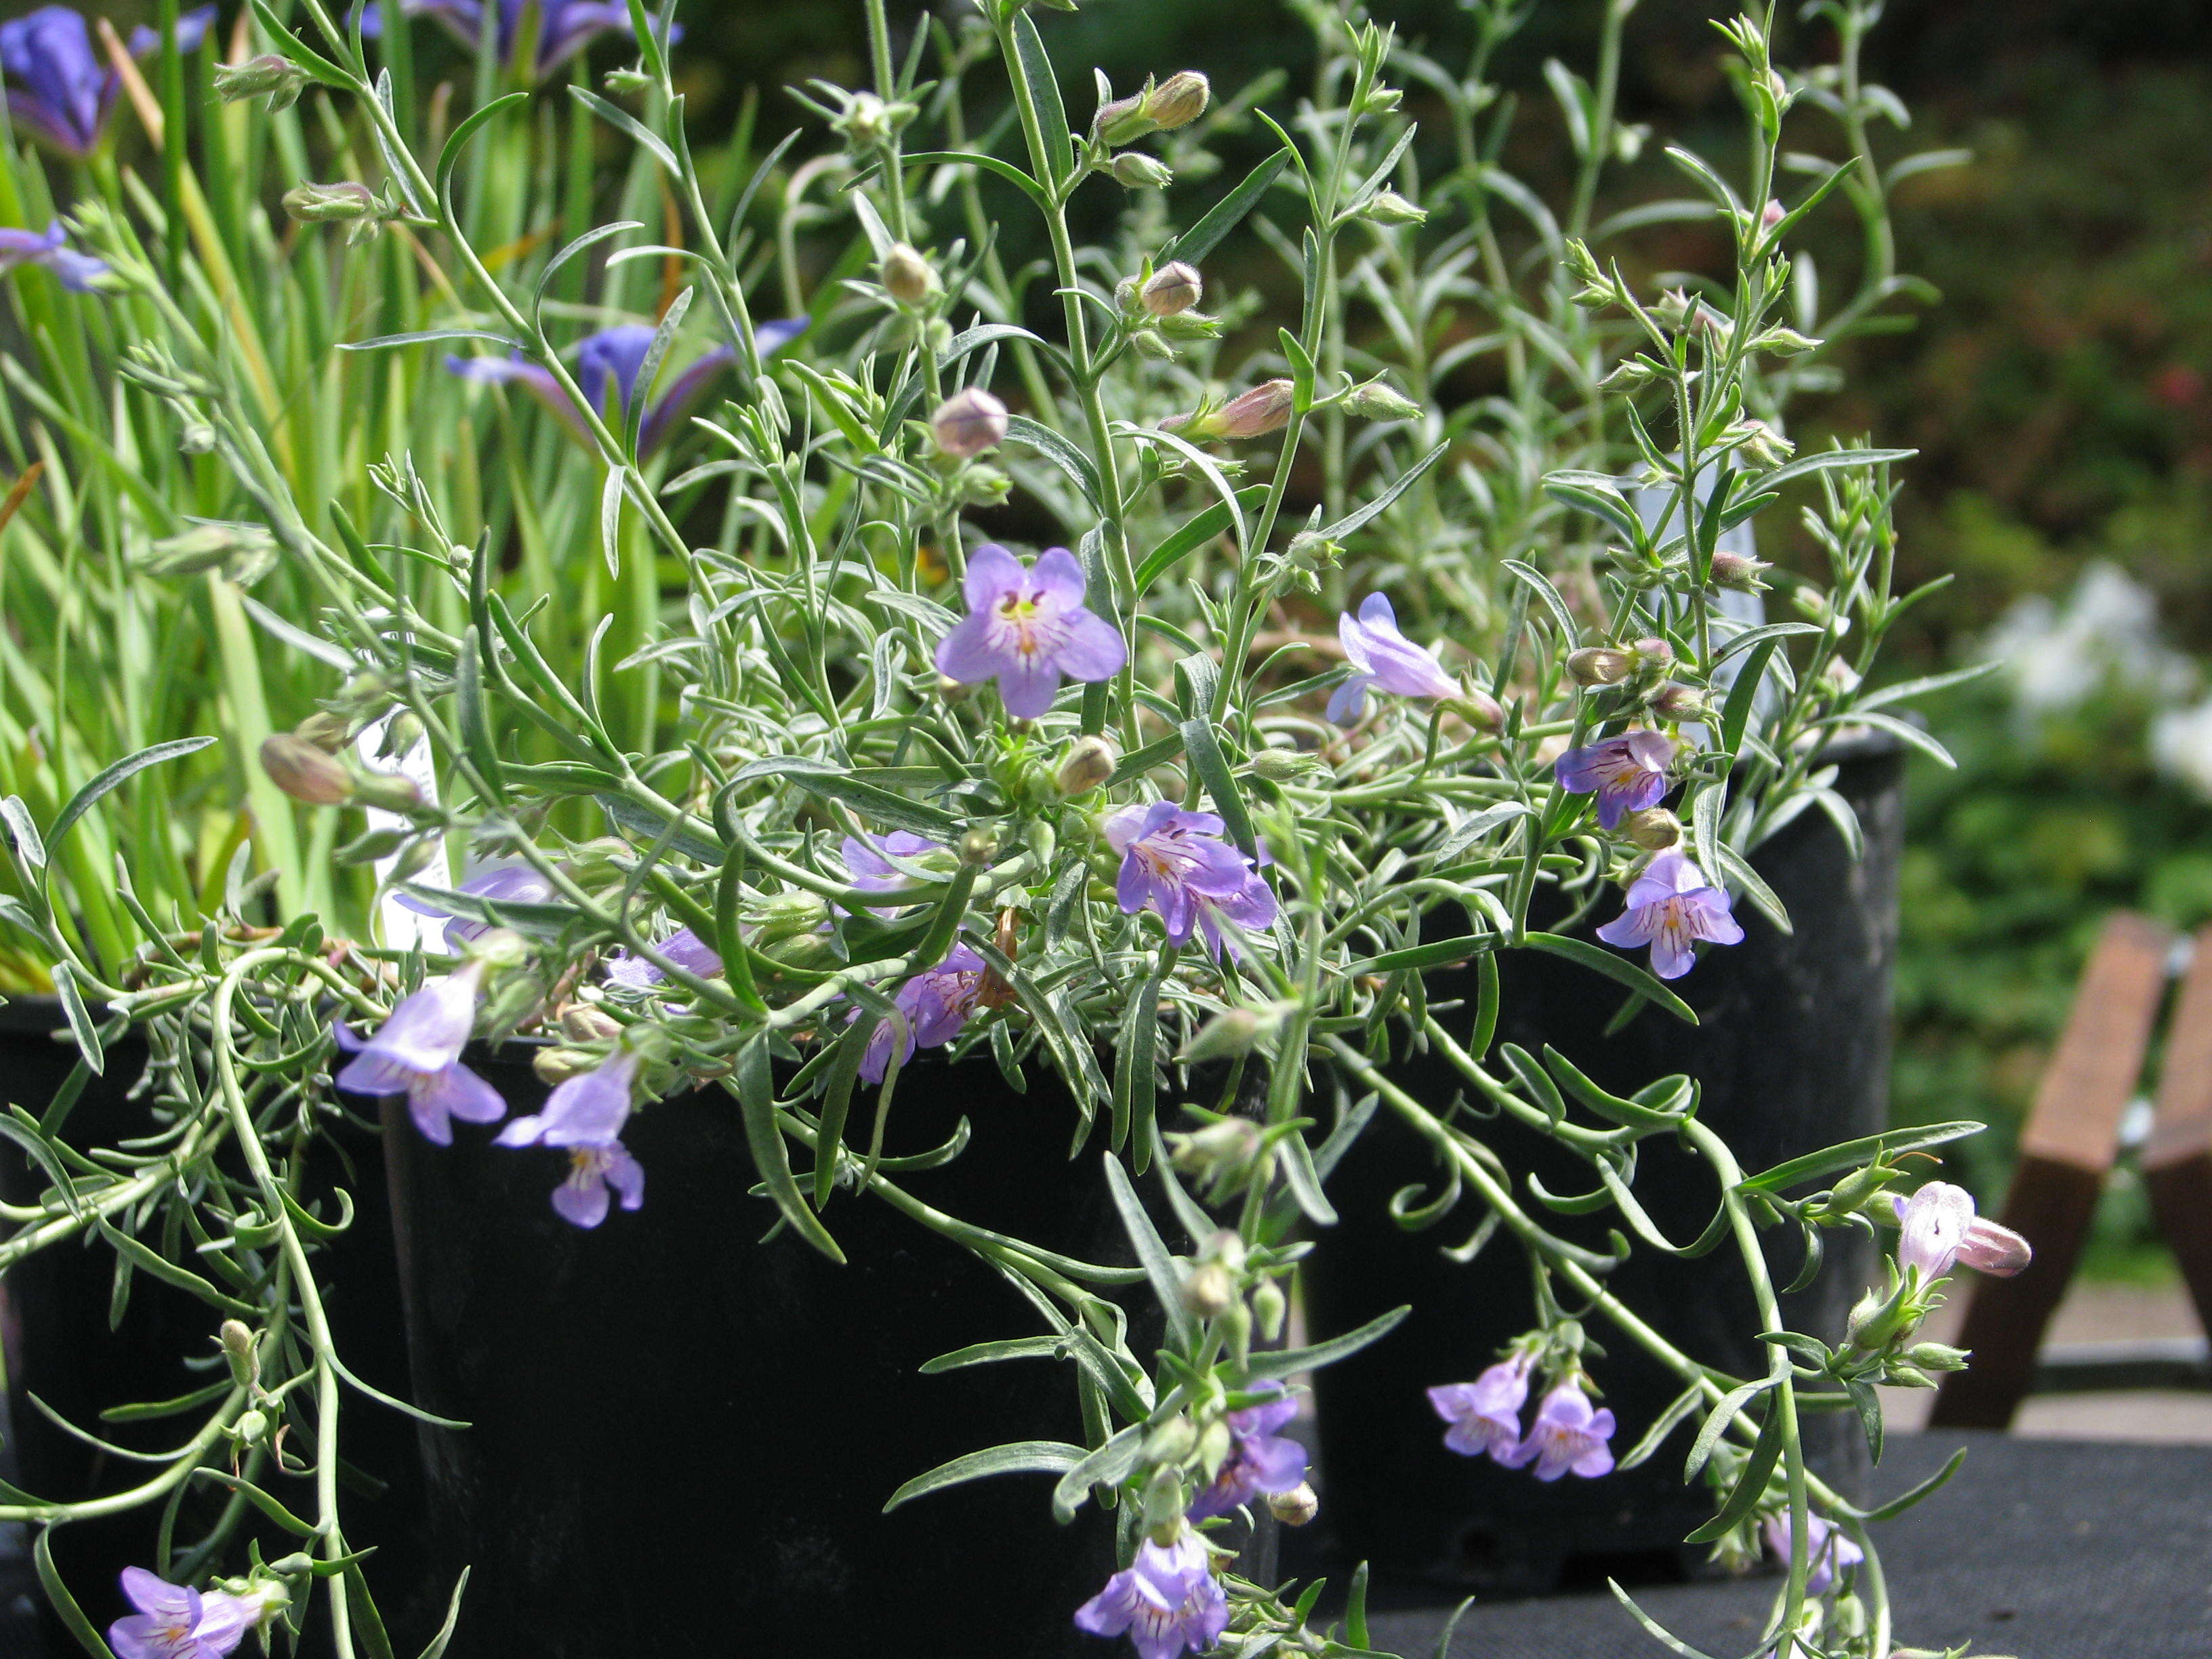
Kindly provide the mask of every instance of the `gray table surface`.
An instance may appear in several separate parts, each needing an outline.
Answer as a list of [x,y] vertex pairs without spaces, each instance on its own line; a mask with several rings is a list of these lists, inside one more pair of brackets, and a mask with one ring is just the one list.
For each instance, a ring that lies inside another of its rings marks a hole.
[[[2212,1659],[2212,1446],[2155,1446],[2013,1439],[1990,1435],[1932,1434],[1895,1438],[1875,1482],[1877,1497],[1899,1492],[1935,1471],[1961,1443],[1972,1448],[1965,1468],[1942,1492],[1882,1528],[1882,1548],[1904,1643],[1932,1649],[1972,1641],[1975,1652],[2031,1659]],[[1607,1595],[1592,1594],[1475,1605],[1459,1625],[1449,1659],[1658,1659],[1666,1653]],[[1747,1659],[1761,1629],[1777,1580],[1762,1575],[1741,1581],[1648,1587],[1637,1592],[1640,1605],[1689,1644],[1717,1659]],[[1372,1640],[1382,1649],[1418,1659],[1432,1653],[1450,1608],[1417,1593],[1384,1591],[1372,1621]],[[0,1529],[0,1659],[46,1659],[29,1615],[33,1582],[7,1529]]]
[[[1972,1448],[1965,1467],[1944,1489],[1879,1531],[1901,1643],[1936,1650],[1972,1641],[1973,1652],[2029,1659],[2212,1659],[2212,1447],[2047,1441],[1941,1432],[1894,1438],[1874,1484],[1877,1499],[1902,1492],[1936,1470],[1960,1444]],[[1610,1595],[1602,1593],[1475,1605],[1460,1622],[1449,1659],[1664,1659],[1665,1652]],[[1716,1659],[1747,1659],[1762,1630],[1778,1580],[1763,1574],[1741,1581],[1657,1586],[1636,1592],[1639,1605],[1682,1639]],[[1449,1609],[1443,1606],[1406,1607],[1403,1601],[1371,1620],[1376,1645],[1409,1656],[1431,1654]]]

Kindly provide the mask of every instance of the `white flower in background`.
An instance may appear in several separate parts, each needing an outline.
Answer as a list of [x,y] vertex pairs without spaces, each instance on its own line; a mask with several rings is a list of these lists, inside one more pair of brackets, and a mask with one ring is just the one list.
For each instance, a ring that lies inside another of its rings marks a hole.
[[2100,562],[2089,566],[2063,604],[2039,595],[2017,600],[1984,641],[1984,657],[2002,662],[2018,713],[2024,718],[2063,713],[2078,707],[2102,689],[2115,685],[2168,701],[2179,699],[2194,689],[2195,673],[2186,657],[2166,646],[2159,637],[2155,598],[2113,565]]
[[2190,706],[2166,710],[2154,717],[2149,734],[2151,757],[2158,770],[2212,799],[2212,696]]

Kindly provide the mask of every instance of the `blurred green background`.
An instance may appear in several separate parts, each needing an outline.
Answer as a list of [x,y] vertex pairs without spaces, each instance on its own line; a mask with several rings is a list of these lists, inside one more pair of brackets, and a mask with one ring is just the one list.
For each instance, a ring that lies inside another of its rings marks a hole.
[[[2001,1127],[1961,1154],[1962,1173],[1990,1201],[2003,1184],[2009,1144],[2102,915],[2132,906],[2185,929],[2212,920],[2212,16],[2191,0],[1911,0],[1893,4],[1869,43],[1869,70],[1911,110],[1911,130],[1877,136],[1884,156],[1955,145],[1973,160],[1905,184],[1898,198],[1899,264],[1939,291],[1913,327],[1849,347],[1846,390],[1799,410],[1798,441],[1862,433],[1918,450],[1899,508],[1905,574],[1956,577],[1896,641],[1891,672],[1916,674],[2002,651],[2008,671],[1927,708],[1931,725],[1960,760],[1955,773],[1916,760],[1905,889],[1896,1110],[1904,1120],[1984,1115]],[[784,88],[817,76],[852,85],[865,78],[865,41],[858,4],[690,0],[683,72],[702,128],[724,131],[748,105],[765,139],[805,118]],[[1279,70],[1294,95],[1310,70],[1309,37],[1276,0],[1085,0],[1075,15],[1046,15],[1062,63],[1096,62],[1126,91],[1148,73],[1203,68],[1223,92]],[[1628,26],[1623,114],[1721,160],[1738,127],[1711,21],[1735,9],[1682,0],[1643,0]],[[1498,66],[1522,97],[1524,128],[1507,165],[1557,199],[1568,155],[1541,75],[1547,56],[1588,69],[1602,0],[1543,0]],[[2106,1206],[2092,1270],[2121,1274],[2162,1272],[2137,1194],[2124,1181]],[[1457,61],[1470,25],[1451,0],[1407,0],[1372,9],[1434,57]],[[1611,175],[1612,206],[1676,191],[1671,169],[1654,155]],[[1702,228],[1672,228],[1644,240],[1655,268],[1716,264]],[[1811,222],[1811,246],[1838,282],[1851,276],[1850,226],[1838,206]],[[1784,7],[1778,61],[1820,62],[1829,36]],[[459,58],[428,28],[416,34],[426,75],[459,71]],[[127,24],[151,6],[100,6]],[[1068,88],[1072,110],[1090,108],[1088,88]]]

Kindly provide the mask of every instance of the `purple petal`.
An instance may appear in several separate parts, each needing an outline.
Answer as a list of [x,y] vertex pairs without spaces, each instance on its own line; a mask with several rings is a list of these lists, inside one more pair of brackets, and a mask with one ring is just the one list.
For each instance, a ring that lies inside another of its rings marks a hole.
[[1649,943],[1658,921],[1657,906],[1646,906],[1626,909],[1620,916],[1595,929],[1596,937],[1607,943],[1626,949],[1640,947]]
[[645,1173],[641,1164],[623,1147],[617,1146],[608,1149],[605,1177],[607,1184],[618,1194],[622,1209],[633,1212],[641,1207],[644,1197]]
[[1357,724],[1364,716],[1367,688],[1373,681],[1373,676],[1364,673],[1356,673],[1340,684],[1332,696],[1326,709],[1326,718],[1332,723],[1347,728]]
[[1654,932],[1651,942],[1650,968],[1659,979],[1669,981],[1681,977],[1695,965],[1695,953],[1685,930],[1672,927],[1662,926]]
[[1018,657],[1000,670],[998,683],[1001,701],[1008,714],[1016,719],[1035,720],[1048,713],[1059,690],[1062,677],[1056,660],[1041,653],[1032,657]]
[[994,678],[1007,665],[1007,656],[997,647],[991,635],[991,617],[988,608],[971,611],[951,629],[938,644],[934,661],[940,673],[963,684],[980,684]]
[[469,1122],[484,1123],[496,1121],[507,1115],[506,1103],[496,1090],[465,1066],[456,1063],[439,1074],[416,1096],[415,1104],[418,1112],[426,1106]]
[[595,1229],[605,1221],[611,1207],[608,1188],[594,1169],[588,1170],[580,1165],[575,1174],[555,1188],[550,1197],[553,1209],[565,1219],[582,1229]]
[[1021,588],[1027,574],[1018,559],[1001,545],[986,543],[969,554],[962,589],[972,616],[985,614],[1003,597]]
[[811,326],[811,319],[806,316],[764,322],[757,325],[754,333],[756,348],[762,359],[771,358],[789,344],[806,333]]
[[1029,572],[1029,586],[1040,596],[1057,600],[1070,610],[1081,608],[1087,582],[1080,562],[1064,546],[1045,549]]
[[1060,670],[1071,678],[1081,682],[1094,682],[1108,678],[1119,672],[1127,659],[1127,648],[1121,635],[1111,624],[1085,609],[1071,614],[1066,620],[1066,635],[1054,654]]
[[670,383],[667,390],[651,410],[641,430],[640,447],[642,453],[655,451],[670,431],[682,420],[711,380],[735,360],[735,351],[726,344],[715,347],[689,366]]

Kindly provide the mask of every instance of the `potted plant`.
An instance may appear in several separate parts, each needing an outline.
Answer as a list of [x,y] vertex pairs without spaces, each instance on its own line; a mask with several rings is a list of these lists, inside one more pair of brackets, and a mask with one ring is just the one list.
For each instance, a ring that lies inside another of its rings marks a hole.
[[[1677,1428],[1715,1512],[1698,1531],[1736,1560],[1786,1563],[1767,1638],[1783,1650],[1887,1654],[1868,1511],[1808,1467],[1804,1413],[1853,1408],[1878,1437],[1877,1382],[1960,1362],[1913,1334],[1961,1259],[2018,1265],[1960,1193],[1893,1198],[1899,1152],[1967,1131],[1878,1136],[1747,1173],[1684,1078],[1613,1088],[1484,1030],[1453,1060],[1480,1108],[1422,1094],[1399,1070],[1407,1035],[1443,1042],[1421,975],[1476,963],[1479,1025],[1518,954],[1534,949],[1671,1015],[1669,983],[1771,901],[1748,855],[1754,829],[1827,785],[1802,731],[1890,718],[1864,687],[1821,678],[1812,693],[1786,650],[1801,627],[1733,619],[1718,536],[1787,495],[1851,530],[1808,625],[1832,655],[1846,615],[1879,635],[1887,592],[1886,451],[1786,457],[1773,429],[1745,414],[1764,356],[1805,348],[1773,320],[1794,208],[1733,226],[1737,309],[1653,303],[1577,240],[1562,244],[1583,300],[1620,313],[1637,343],[1608,396],[1674,388],[1637,464],[1675,512],[1650,518],[1588,468],[1553,469],[1545,488],[1611,529],[1548,573],[1499,541],[1495,584],[1467,556],[1497,431],[1521,428],[1474,403],[1447,417],[1415,317],[1402,384],[1369,359],[1369,315],[1409,319],[1391,296],[1433,212],[1482,178],[1424,192],[1385,28],[1334,20],[1317,100],[1285,129],[1189,71],[1115,89],[1072,120],[1046,17],[999,3],[896,57],[879,4],[871,82],[812,88],[831,152],[782,174],[771,155],[714,208],[672,79],[667,14],[629,9],[637,54],[571,98],[633,148],[681,231],[662,244],[619,219],[564,240],[518,282],[463,204],[504,200],[501,171],[527,145],[533,83],[601,8],[473,14],[484,94],[434,157],[400,92],[405,31],[380,15],[374,39],[306,0],[296,32],[257,8],[252,76],[232,90],[307,94],[358,137],[375,181],[302,182],[291,209],[378,259],[396,239],[438,270],[444,308],[345,343],[404,362],[448,345],[473,396],[520,386],[577,447],[548,468],[595,504],[574,532],[640,607],[635,649],[611,611],[570,661],[548,653],[579,631],[577,595],[513,574],[533,494],[510,520],[441,494],[414,430],[366,469],[385,537],[301,493],[270,450],[251,401],[250,363],[194,326],[116,216],[82,221],[132,328],[132,380],[211,455],[306,599],[273,631],[327,669],[320,707],[259,742],[264,775],[335,844],[346,813],[374,809],[381,888],[428,925],[378,934],[364,913],[263,922],[242,890],[195,939],[157,930],[123,974],[76,953],[41,878],[52,823],[10,805],[19,926],[89,1004],[146,1034],[153,1134],[74,1164],[28,1124],[50,1181],[16,1212],[22,1255],[88,1230],[205,1305],[204,1382],[155,1410],[182,1420],[127,1488],[16,1501],[59,1616],[90,1652],[228,1651],[252,1628],[313,1630],[335,1653],[390,1645],[375,1587],[433,1654],[653,1647],[1364,1651],[1364,1574],[1325,1625],[1318,1586],[1281,1586],[1261,1519],[1310,1520],[1293,1381],[1385,1342],[1405,1314],[1291,1347],[1286,1335],[1302,1266],[1340,1221],[1330,1181],[1379,1119],[1418,1136],[1446,1177],[1526,1249],[1538,1316],[1501,1355],[1432,1379],[1438,1460],[1486,1451],[1537,1479],[1602,1478],[1616,1431],[1656,1446]],[[1554,1230],[1486,1140],[1483,1113],[1503,1114],[1578,1164],[1641,1234],[1638,1157],[1677,1144],[1711,1182],[1710,1231],[1752,1288],[1759,1365],[1742,1377],[1687,1354],[1608,1287],[1619,1253]],[[381,1103],[414,1399],[368,1386],[349,1363],[324,1264],[361,1221],[313,1149],[333,1100]],[[353,1425],[405,1413],[424,1444],[431,1562],[365,1557],[344,1492]],[[1788,1329],[1764,1236],[1898,1242],[1844,1337]],[[121,1511],[155,1519],[145,1559],[113,1593],[53,1567],[57,1534]],[[550,301],[558,283],[672,273],[669,303],[615,340]],[[1678,1380],[1659,1421],[1615,1421],[1595,1324]],[[1272,313],[1266,281],[1205,309],[1236,238],[1292,254],[1297,301]],[[1242,127],[1264,158],[1206,188],[1179,231],[1158,192]],[[1764,169],[1790,94],[1750,21],[1729,33],[1760,130]],[[1017,213],[1040,227],[1050,275],[1034,295],[1010,276],[994,226]],[[1071,204],[1127,192],[1110,239],[1079,247]],[[1626,953],[1531,921],[1554,890]],[[710,356],[730,395],[660,417]],[[849,214],[805,244],[804,190]],[[755,212],[782,223],[770,270],[749,251]],[[1002,85],[1011,118],[995,130],[969,111]]]

